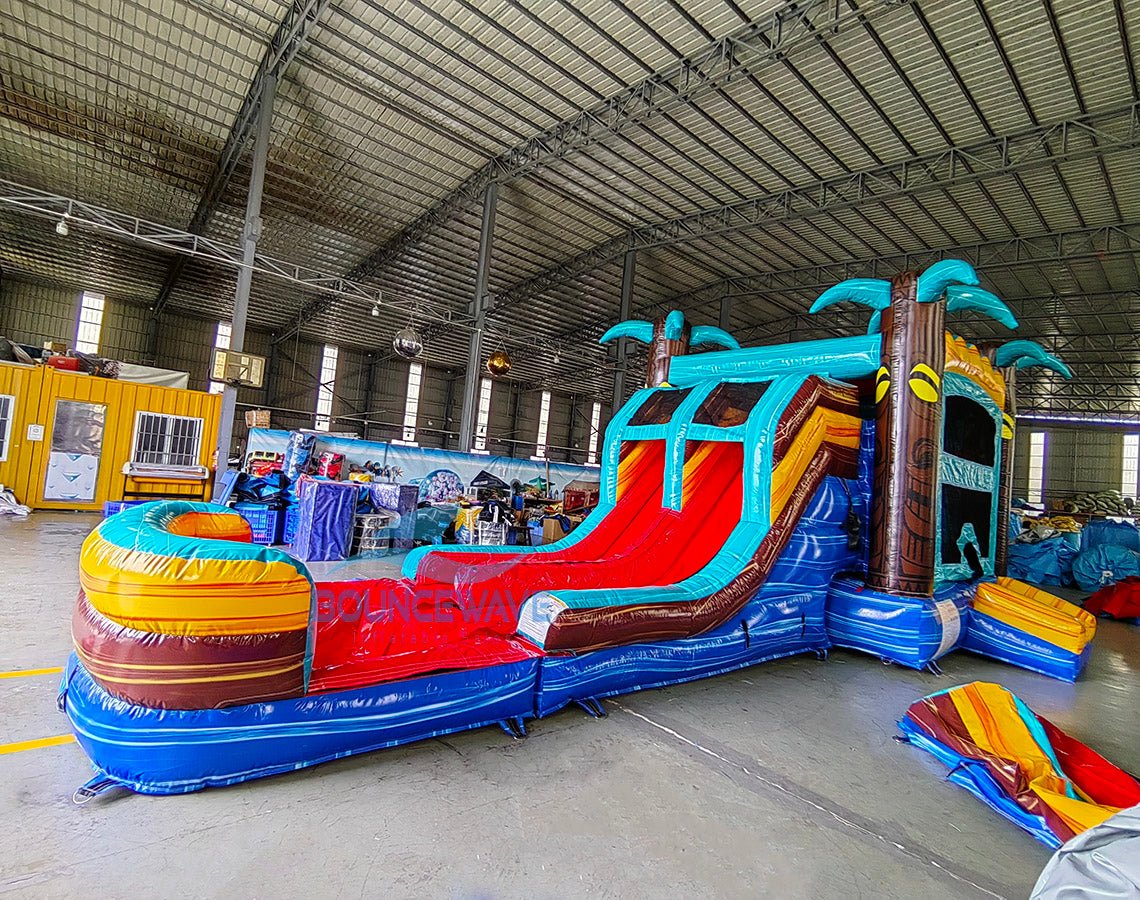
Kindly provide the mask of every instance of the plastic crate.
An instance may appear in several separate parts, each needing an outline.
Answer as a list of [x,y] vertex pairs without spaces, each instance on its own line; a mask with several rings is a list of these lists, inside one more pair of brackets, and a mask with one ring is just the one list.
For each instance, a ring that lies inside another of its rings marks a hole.
[[108,501],[103,504],[103,513],[104,519],[120,512],[126,508],[139,505],[149,501],[141,500],[125,500],[121,501]]
[[253,543],[264,545],[274,545],[280,543],[284,517],[281,511],[258,505],[241,503],[233,507],[251,526]]
[[291,545],[296,534],[300,518],[300,509],[296,506],[287,508],[284,512],[284,522],[281,540],[283,544]]

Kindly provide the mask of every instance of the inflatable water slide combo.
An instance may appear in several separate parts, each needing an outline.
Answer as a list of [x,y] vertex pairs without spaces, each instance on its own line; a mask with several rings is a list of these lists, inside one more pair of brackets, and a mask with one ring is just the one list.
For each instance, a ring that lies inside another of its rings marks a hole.
[[[208,504],[174,501],[137,506],[105,521],[84,544],[72,655],[61,686],[60,702],[98,773],[81,791],[89,797],[114,784],[157,795],[234,783],[410,741],[495,723],[521,737],[527,721],[574,703],[601,715],[600,697],[709,676],[783,656],[844,646],[920,669],[959,647],[1063,679],[1078,677],[1096,622],[1077,608],[1001,575],[1011,476],[1012,372],[1025,364],[1065,367],[1028,340],[982,350],[945,331],[945,313],[975,309],[1015,327],[1009,311],[963,262],[947,261],[893,279],[847,281],[822,294],[812,311],[840,301],[859,301],[875,310],[867,335],[744,349],[722,330],[688,325],[678,311],[656,322],[620,322],[603,339],[638,337],[650,343],[649,379],[611,421],[604,441],[601,504],[585,523],[559,543],[533,548],[422,548],[407,555],[400,579],[316,583],[304,565],[280,550],[250,544],[248,527],[234,512]],[[689,347],[710,342],[728,349],[690,355]]]

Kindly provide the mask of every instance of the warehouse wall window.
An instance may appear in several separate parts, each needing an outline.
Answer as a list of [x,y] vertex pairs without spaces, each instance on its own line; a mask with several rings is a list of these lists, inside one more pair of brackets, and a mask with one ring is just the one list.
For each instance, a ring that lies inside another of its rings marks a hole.
[[1121,493],[1126,496],[1135,498],[1138,493],[1138,480],[1140,480],[1140,434],[1124,434],[1123,439],[1123,452]]
[[547,443],[551,405],[551,392],[543,391],[541,396],[536,444],[536,453],[534,459],[545,459],[547,455]]
[[[216,328],[214,347],[220,349],[230,349],[231,344],[232,328],[231,323],[219,321]],[[209,384],[209,392],[213,394],[219,394],[223,392],[225,383],[211,380]]]
[[0,395],[0,462],[5,462],[7,458],[15,407],[15,397],[11,395]]
[[105,295],[85,291],[81,296],[75,343],[75,349],[88,353],[98,353],[105,306]]
[[337,346],[325,345],[323,349],[317,397],[315,424],[316,430],[329,431],[331,426],[331,417],[339,351]]
[[415,445],[419,403],[421,394],[423,366],[418,362],[409,363],[402,434],[402,439],[395,443]]
[[492,391],[492,379],[488,377],[482,377],[480,384],[480,390],[474,439],[473,452],[487,453],[487,441],[491,407]]
[[1047,436],[1045,432],[1037,431],[1029,433],[1029,459],[1027,499],[1031,503],[1038,504],[1042,503],[1045,478],[1044,478],[1046,459]]
[[597,452],[599,441],[599,436],[601,408],[601,403],[598,401],[594,401],[592,406],[587,464],[596,465],[598,461],[598,456]]
[[199,465],[204,419],[199,418],[140,411],[136,417],[134,443],[131,460],[136,463],[153,464],[176,467],[190,467]]

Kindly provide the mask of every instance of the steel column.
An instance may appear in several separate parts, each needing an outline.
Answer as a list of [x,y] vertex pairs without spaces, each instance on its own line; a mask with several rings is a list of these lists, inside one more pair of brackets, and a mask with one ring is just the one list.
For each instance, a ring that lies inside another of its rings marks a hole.
[[474,320],[474,327],[469,340],[467,367],[464,375],[463,398],[459,435],[459,451],[469,452],[473,445],[476,410],[482,355],[482,340],[488,303],[487,288],[491,258],[498,191],[498,184],[492,181],[484,191],[482,219],[474,296],[471,305],[471,313]]
[[[626,252],[624,259],[619,312],[619,322],[630,318],[633,298],[633,288],[636,275],[636,251],[631,249]],[[627,338],[619,338],[617,345],[617,364],[614,375],[612,401],[612,408],[615,412],[623,405],[625,397],[625,380],[627,365]]]
[[726,332],[730,331],[730,321],[732,302],[732,297],[728,294],[726,289],[725,295],[720,299],[718,326]]
[[[233,311],[230,347],[235,351],[243,351],[256,247],[262,228],[260,213],[277,83],[277,76],[270,74],[265,78],[257,114],[257,122],[242,241],[243,263],[238,272]],[[223,391],[218,435],[216,476],[218,484],[227,469],[236,407],[237,388],[227,383]]]

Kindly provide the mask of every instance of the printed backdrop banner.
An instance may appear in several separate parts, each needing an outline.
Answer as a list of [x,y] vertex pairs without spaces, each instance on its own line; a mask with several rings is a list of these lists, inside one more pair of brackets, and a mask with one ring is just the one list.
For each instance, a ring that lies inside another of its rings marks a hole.
[[[419,484],[421,501],[450,501],[484,470],[507,482],[538,483],[535,479],[546,479],[549,469],[550,489],[557,497],[571,481],[599,482],[599,467],[509,457],[462,453],[444,450],[404,446],[383,442],[319,435],[314,453],[329,452],[343,454],[347,463],[362,466],[367,462],[397,467],[403,471],[397,481]],[[249,431],[247,448],[249,452],[259,451],[284,454],[290,432],[285,430],[253,428]]]

